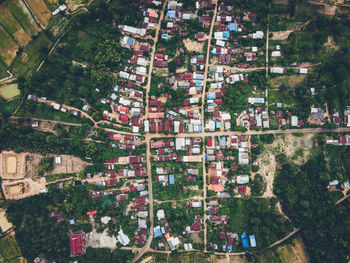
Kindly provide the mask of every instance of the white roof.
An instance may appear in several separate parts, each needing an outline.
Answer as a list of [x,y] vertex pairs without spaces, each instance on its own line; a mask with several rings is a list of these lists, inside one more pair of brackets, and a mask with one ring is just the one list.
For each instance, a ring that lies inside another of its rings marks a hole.
[[291,125],[294,127],[298,126],[298,117],[296,116],[291,116]]
[[249,176],[247,175],[240,175],[238,176],[237,177],[237,184],[244,184],[249,183]]
[[306,68],[300,68],[300,74],[307,74],[308,73],[308,69]]
[[271,73],[275,73],[282,74],[284,73],[284,68],[282,67],[271,67]]
[[162,210],[158,210],[157,212],[157,216],[158,220],[161,220],[165,218],[165,214],[163,208]]
[[101,218],[101,223],[105,224],[109,224],[108,223],[111,219],[111,217],[107,216],[105,216]]
[[130,241],[130,239],[124,234],[122,229],[120,229],[120,232],[119,230],[117,238],[120,243],[124,246],[128,245]]
[[271,56],[274,57],[280,57],[281,55],[281,51],[272,51]]

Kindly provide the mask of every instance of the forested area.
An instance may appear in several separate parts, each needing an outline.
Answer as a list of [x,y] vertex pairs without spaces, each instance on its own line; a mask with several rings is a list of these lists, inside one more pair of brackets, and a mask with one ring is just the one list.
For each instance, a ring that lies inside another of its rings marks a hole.
[[[350,204],[348,200],[343,201],[341,204],[335,205],[336,201],[343,195],[340,191],[327,192],[327,186],[330,181],[336,179],[340,176],[345,180],[349,177],[349,167],[347,164],[350,152],[348,148],[342,147],[332,148],[333,155],[327,154],[330,149],[324,148],[320,145],[320,150],[317,150],[310,160],[300,166],[290,163],[288,159],[283,155],[278,156],[277,159],[281,167],[274,184],[274,191],[281,203],[286,215],[290,217],[295,227],[301,228],[302,236],[310,255],[311,262],[346,262],[350,252],[348,244],[350,241],[349,233],[350,229]],[[334,165],[333,158],[336,158],[345,169],[342,174],[338,174],[339,170]]]
[[50,133],[45,133],[33,130],[31,127],[25,127],[18,125],[12,125],[4,121],[1,123],[0,134],[0,151],[5,150],[13,150],[16,152],[21,152],[25,151],[46,154],[50,153],[74,155],[83,159],[90,158],[93,163],[101,163],[108,159],[126,155],[126,151],[110,147],[105,143],[97,143],[93,141],[84,141],[77,139],[66,140],[66,139],[58,137]]

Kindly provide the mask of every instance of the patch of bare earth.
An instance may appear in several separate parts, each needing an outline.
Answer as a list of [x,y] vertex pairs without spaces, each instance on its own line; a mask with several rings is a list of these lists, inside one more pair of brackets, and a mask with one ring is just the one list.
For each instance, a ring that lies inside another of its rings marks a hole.
[[273,36],[269,39],[274,40],[287,40],[291,32],[292,34],[293,30],[287,30],[285,31],[278,31],[272,32],[273,34]]
[[191,52],[192,51],[199,52],[200,54],[203,50],[203,42],[200,42],[194,41],[190,39],[185,39],[184,42],[184,44],[187,50]]

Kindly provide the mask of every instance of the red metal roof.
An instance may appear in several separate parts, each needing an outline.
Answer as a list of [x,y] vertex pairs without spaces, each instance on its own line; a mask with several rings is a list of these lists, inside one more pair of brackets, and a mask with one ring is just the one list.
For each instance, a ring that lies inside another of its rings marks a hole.
[[73,234],[69,236],[70,240],[70,249],[71,255],[82,255],[83,253],[83,246],[84,244],[82,240],[82,235],[80,234]]

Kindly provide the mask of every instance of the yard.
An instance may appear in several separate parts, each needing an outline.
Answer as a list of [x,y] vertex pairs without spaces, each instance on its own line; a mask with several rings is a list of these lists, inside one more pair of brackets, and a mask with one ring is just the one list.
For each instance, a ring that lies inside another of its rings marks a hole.
[[23,2],[21,1],[11,0],[7,0],[6,3],[9,8],[11,12],[23,27],[31,36],[37,35],[41,30],[40,28],[35,21],[30,12]]
[[19,95],[20,94],[20,90],[18,88],[18,84],[16,83],[12,84],[10,84],[0,87],[0,95],[6,99],[8,100],[13,98]]
[[27,45],[30,42],[31,38],[25,31],[12,14],[6,5],[4,1],[0,6],[0,23],[6,30],[9,34],[10,34],[23,46]]

